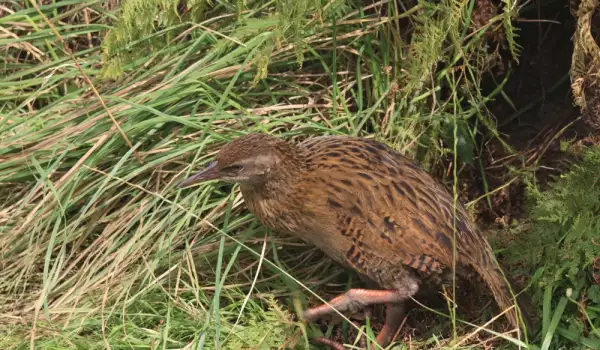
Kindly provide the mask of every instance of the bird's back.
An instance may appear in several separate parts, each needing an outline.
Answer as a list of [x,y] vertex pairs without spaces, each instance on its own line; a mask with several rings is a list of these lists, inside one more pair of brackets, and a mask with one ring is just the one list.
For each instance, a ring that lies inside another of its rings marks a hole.
[[367,139],[341,136],[327,136],[307,140],[299,146],[305,154],[306,170],[303,180],[298,184],[306,209],[314,219],[315,225],[321,225],[310,239],[318,246],[327,245],[333,240],[336,258],[383,285],[391,287],[400,275],[400,271],[408,267],[427,275],[452,266],[454,248],[452,242],[456,236],[457,267],[469,267],[475,264],[484,265],[490,263],[491,248],[472,226],[462,206],[454,201],[445,188],[425,171],[382,143]]

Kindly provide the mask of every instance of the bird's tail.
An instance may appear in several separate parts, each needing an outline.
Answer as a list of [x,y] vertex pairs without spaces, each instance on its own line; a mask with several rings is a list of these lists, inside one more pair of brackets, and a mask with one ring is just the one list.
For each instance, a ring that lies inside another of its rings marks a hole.
[[[513,288],[517,286],[509,280],[507,281],[493,255],[490,250],[491,260],[492,262],[485,267],[480,264],[474,264],[474,268],[487,284],[491,291],[501,311],[504,311],[510,308],[513,308],[506,312],[505,315],[513,327],[523,329],[523,324],[526,328],[526,333],[530,338],[535,331],[536,324],[535,319],[535,310],[529,296],[524,292],[517,294],[519,292]],[[513,307],[515,299],[518,307]],[[516,294],[516,298],[512,296]],[[522,320],[524,324],[519,321]]]

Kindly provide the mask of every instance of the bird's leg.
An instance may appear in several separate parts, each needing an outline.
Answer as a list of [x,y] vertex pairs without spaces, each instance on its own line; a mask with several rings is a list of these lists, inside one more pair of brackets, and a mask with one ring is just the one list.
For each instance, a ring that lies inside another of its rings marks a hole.
[[[383,348],[389,344],[401,324],[404,307],[403,302],[407,299],[416,294],[418,287],[418,283],[409,283],[407,287],[391,290],[378,290],[352,289],[340,296],[333,299],[327,304],[322,305],[306,310],[303,315],[305,320],[309,322],[328,314],[334,312],[334,308],[340,312],[350,311],[354,313],[368,305],[379,304],[383,303],[387,304],[386,317],[384,327],[377,337],[377,343]],[[315,341],[329,346],[335,350],[343,349],[343,345],[325,338],[317,338]]]
[[[405,304],[401,302],[402,303],[388,304],[386,308],[386,313],[384,326],[377,336],[376,341],[382,348],[388,345],[392,342],[393,338],[396,334],[402,324],[405,313]],[[371,348],[375,348],[374,346]]]
[[415,294],[418,288],[415,284],[415,287],[410,289],[380,290],[352,289],[341,295],[331,300],[328,304],[324,304],[304,311],[303,318],[308,321],[311,322],[335,311],[334,309],[342,313],[348,311],[355,313],[367,306],[377,304],[389,304],[402,302]]
[[[396,303],[387,304],[385,321],[384,326],[377,336],[376,341],[382,349],[383,348],[390,344],[401,325],[405,314],[404,302]],[[328,346],[333,350],[345,350],[343,344],[323,337],[318,337],[312,341]],[[366,344],[363,337],[360,342],[362,348],[366,348]],[[370,348],[372,350],[380,349],[376,345],[372,344]]]

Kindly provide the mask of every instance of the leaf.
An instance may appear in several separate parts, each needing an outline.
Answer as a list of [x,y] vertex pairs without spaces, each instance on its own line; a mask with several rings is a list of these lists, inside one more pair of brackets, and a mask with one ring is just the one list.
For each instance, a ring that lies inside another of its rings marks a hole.
[[[474,145],[466,122],[461,120],[457,120],[456,141],[456,150],[459,160],[467,164],[472,164],[474,157]],[[454,124],[448,117],[445,121],[444,126],[443,138],[450,149],[454,149]]]

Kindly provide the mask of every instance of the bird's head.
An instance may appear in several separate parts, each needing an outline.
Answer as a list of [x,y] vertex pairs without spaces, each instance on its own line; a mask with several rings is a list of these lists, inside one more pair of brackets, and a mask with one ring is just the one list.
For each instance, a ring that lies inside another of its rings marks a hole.
[[275,175],[281,171],[282,164],[288,164],[290,159],[295,157],[293,146],[270,135],[259,133],[251,133],[237,138],[221,148],[212,162],[206,167],[180,183],[178,187],[182,188],[211,180],[219,180],[230,183],[238,183],[246,185],[256,185],[263,184]]

